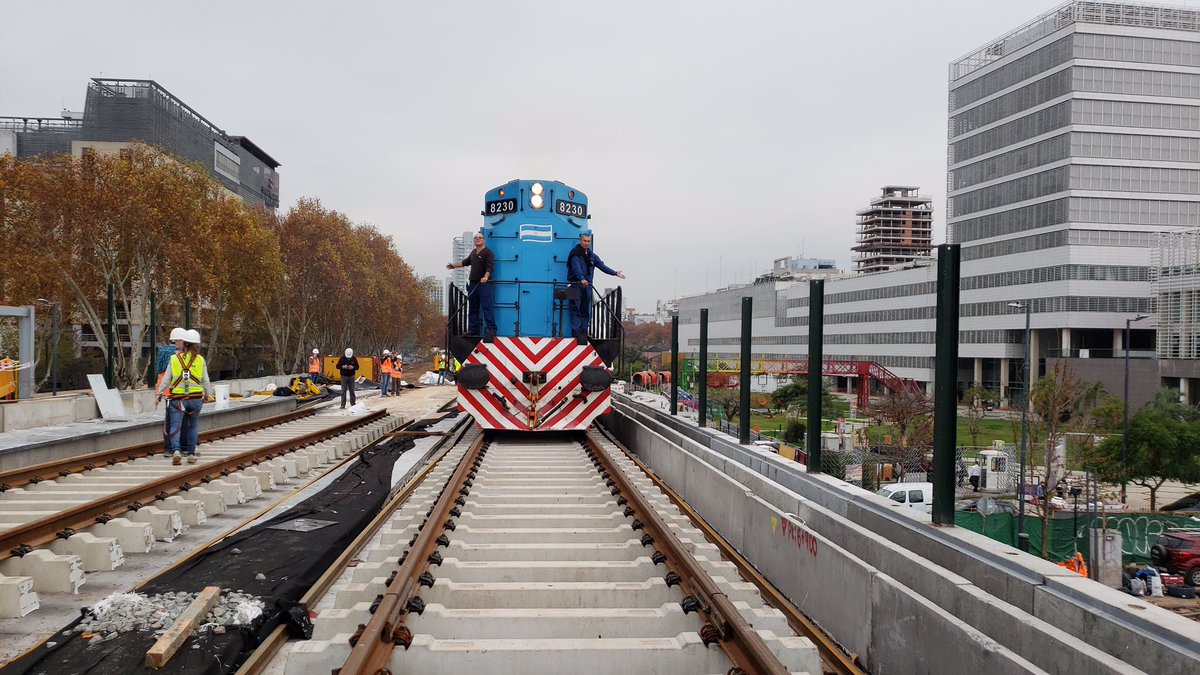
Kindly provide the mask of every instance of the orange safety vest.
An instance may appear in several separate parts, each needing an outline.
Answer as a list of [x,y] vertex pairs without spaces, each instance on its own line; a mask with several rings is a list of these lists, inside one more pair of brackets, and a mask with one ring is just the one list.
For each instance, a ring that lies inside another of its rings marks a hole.
[[319,356],[315,355],[311,355],[309,359],[309,363],[308,372],[311,374],[320,374],[320,360]]
[[392,374],[391,356],[381,357],[381,373],[385,375],[389,375]]

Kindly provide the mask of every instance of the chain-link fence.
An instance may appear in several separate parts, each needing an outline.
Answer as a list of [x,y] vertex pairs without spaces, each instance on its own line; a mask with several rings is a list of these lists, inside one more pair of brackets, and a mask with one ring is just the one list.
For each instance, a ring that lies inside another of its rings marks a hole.
[[[850,447],[843,449],[824,449],[821,459],[821,471],[872,491],[893,483],[920,483],[932,481],[933,456],[932,449],[889,445],[868,447]],[[962,498],[992,495],[1015,495],[1019,481],[1017,459],[1013,448],[1009,446],[991,447],[960,447],[955,450],[955,495]]]

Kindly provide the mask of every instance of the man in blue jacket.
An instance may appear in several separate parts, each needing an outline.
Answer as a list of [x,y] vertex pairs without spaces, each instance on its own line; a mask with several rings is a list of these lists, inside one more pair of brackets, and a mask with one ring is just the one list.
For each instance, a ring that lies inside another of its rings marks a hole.
[[579,297],[570,300],[571,333],[581,341],[586,341],[589,332],[591,300],[594,270],[598,269],[605,273],[620,279],[626,279],[622,272],[611,269],[591,250],[592,234],[581,234],[579,243],[568,255],[568,282],[580,291]]

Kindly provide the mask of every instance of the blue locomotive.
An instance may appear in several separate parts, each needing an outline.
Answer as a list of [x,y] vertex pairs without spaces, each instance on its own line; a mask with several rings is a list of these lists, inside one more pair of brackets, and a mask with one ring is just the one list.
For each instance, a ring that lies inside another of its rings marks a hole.
[[[583,192],[557,181],[515,180],[486,192],[482,211],[485,242],[496,258],[491,279],[496,335],[467,335],[469,297],[461,290],[451,285],[446,348],[462,363],[457,378],[459,408],[472,414],[482,428],[530,431],[584,429],[610,408],[611,365],[621,350],[621,288],[600,295],[594,288],[567,283],[567,258],[583,234],[591,235],[588,197]],[[591,322],[587,336],[571,336],[570,303],[582,293],[591,293]]]

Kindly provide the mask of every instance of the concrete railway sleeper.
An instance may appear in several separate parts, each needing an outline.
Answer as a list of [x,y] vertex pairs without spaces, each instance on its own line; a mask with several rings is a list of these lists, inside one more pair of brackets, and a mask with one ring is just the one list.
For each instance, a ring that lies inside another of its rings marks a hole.
[[189,526],[199,524],[233,504],[239,504],[356,451],[400,427],[401,419],[379,412],[351,418],[332,415],[303,415],[283,425],[254,430],[201,445],[201,462],[177,467],[159,457],[146,457],[99,467],[53,480],[38,481],[0,494],[0,603],[0,618],[18,618],[38,608],[37,592],[78,593],[87,572],[111,571],[122,564],[127,553],[147,553],[157,540],[170,541]]
[[[95,452],[0,472],[0,493],[48,480],[57,480],[69,475],[146,457],[151,457],[161,454],[163,445],[160,440],[126,447]],[[318,411],[312,407],[292,411],[285,414],[201,432],[199,439],[201,443],[211,443],[219,440],[285,424],[314,415]]]
[[783,614],[764,604],[761,596],[693,525],[613,444],[597,434],[484,437],[475,432],[450,450],[388,520],[318,609],[312,640],[289,644],[285,662],[269,672],[412,673],[452,672],[727,673],[823,672],[820,654],[809,640],[795,636]]

